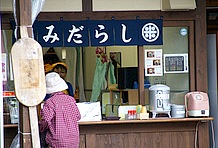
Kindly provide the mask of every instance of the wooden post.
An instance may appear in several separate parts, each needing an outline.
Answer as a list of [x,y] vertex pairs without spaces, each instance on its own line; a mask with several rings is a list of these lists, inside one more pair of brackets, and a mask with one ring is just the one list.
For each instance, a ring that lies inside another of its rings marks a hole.
[[145,62],[144,59],[144,47],[142,46],[137,46],[138,52],[138,88],[139,102],[141,105],[145,105],[145,96],[144,81],[144,76],[145,78],[144,73]]
[[[19,39],[21,35],[20,34],[19,26],[29,26],[28,29],[28,33],[31,38],[32,34],[32,30],[30,26],[32,25],[32,16],[31,14],[32,10],[31,0],[17,0],[16,3],[16,14],[18,26],[17,32],[17,36]],[[25,106],[20,103],[19,110],[19,119],[20,137],[20,147],[23,148],[31,148],[32,146],[31,137],[31,133],[29,115],[29,111],[28,107]]]

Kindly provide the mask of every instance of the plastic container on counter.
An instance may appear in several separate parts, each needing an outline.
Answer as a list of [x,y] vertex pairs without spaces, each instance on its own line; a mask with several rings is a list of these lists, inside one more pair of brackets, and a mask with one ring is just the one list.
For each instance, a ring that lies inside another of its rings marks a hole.
[[172,104],[171,107],[171,117],[174,118],[184,118],[185,116],[185,105],[180,105]]

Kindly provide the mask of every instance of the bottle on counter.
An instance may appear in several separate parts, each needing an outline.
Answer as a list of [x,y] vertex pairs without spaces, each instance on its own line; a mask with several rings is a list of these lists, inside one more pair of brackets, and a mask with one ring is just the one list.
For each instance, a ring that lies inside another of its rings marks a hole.
[[141,113],[147,113],[147,110],[145,106],[144,105],[141,109]]
[[127,119],[129,120],[133,120],[137,119],[137,115],[136,110],[128,110]]

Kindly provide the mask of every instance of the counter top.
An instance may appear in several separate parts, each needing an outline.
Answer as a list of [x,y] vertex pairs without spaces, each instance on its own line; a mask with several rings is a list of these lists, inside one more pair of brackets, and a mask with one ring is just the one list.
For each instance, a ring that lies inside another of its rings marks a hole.
[[[149,123],[154,122],[152,123],[163,122],[185,122],[196,121],[200,121],[204,122],[209,121],[215,119],[212,117],[206,117],[204,118],[154,118],[154,119],[152,118],[144,120],[111,120],[95,121],[83,121],[79,122],[79,125],[83,125],[100,124],[115,124],[132,123]],[[4,127],[7,128],[14,127],[18,127],[18,124],[5,124]]]
[[[201,122],[206,121],[204,122],[209,121],[215,119],[212,117],[196,118],[164,118],[158,117],[160,118],[151,118],[144,120],[110,120],[94,121],[83,121],[79,122],[79,125],[89,125],[106,124],[116,124],[133,123],[150,123],[167,122],[184,122],[199,121],[203,121]],[[7,124],[3,126],[6,128],[17,127],[18,127],[18,124]]]
[[17,128],[18,126],[18,124],[4,124],[4,128]]
[[125,124],[132,123],[152,123],[169,122],[185,122],[200,121],[204,122],[209,121],[214,119],[213,117],[209,117],[193,118],[163,118],[159,117],[157,118],[151,118],[144,120],[111,120],[95,121],[83,121],[79,122],[79,125],[89,125],[106,124],[122,124],[127,123]]

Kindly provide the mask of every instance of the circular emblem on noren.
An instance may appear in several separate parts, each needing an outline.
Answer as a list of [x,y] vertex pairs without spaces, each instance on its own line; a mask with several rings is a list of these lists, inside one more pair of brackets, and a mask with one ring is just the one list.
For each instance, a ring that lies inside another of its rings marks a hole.
[[153,23],[148,23],[144,25],[142,29],[142,37],[148,42],[154,42],[159,36],[159,28]]

